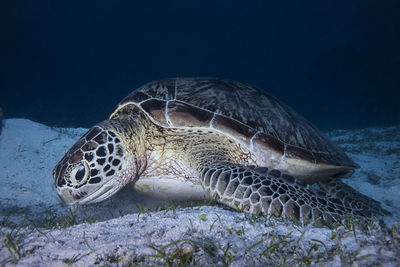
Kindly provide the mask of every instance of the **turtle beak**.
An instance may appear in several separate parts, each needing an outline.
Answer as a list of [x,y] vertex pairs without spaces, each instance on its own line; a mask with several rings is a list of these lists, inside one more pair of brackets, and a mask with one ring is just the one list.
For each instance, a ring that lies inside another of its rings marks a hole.
[[77,201],[76,197],[73,196],[71,190],[69,190],[66,188],[62,188],[57,190],[58,191],[58,195],[64,203],[69,204],[73,204],[77,202]]
[[84,191],[75,191],[68,188],[58,188],[58,194],[62,201],[67,204],[71,205],[76,204],[82,205],[83,204],[88,204],[102,201],[110,197],[119,191],[123,187],[119,185],[115,185],[113,180],[110,181],[101,186],[100,188],[95,191],[91,193]]
[[100,202],[108,198],[113,195],[118,191],[119,191],[119,188],[111,184],[107,184],[109,183],[105,184],[99,189],[90,195],[83,199],[79,201],[79,204],[88,204],[98,202]]

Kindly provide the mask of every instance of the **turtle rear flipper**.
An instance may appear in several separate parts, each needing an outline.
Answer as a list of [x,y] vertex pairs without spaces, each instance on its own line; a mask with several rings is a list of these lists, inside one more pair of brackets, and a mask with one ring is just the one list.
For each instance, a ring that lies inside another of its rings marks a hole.
[[348,215],[354,218],[365,219],[365,215],[357,210],[353,210],[349,207],[343,205],[342,201],[308,185],[296,181],[293,177],[283,174],[279,170],[274,170],[259,172],[255,169],[250,167],[231,165],[233,166],[221,166],[203,169],[200,174],[203,187],[209,194],[219,202],[234,208],[238,208],[254,214],[273,215],[277,217],[282,217],[303,223],[316,222],[319,226],[323,220],[328,224],[331,225],[345,216]]

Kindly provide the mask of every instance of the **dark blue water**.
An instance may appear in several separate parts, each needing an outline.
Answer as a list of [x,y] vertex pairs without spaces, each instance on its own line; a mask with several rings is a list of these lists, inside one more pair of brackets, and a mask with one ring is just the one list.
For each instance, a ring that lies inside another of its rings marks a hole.
[[6,117],[23,117],[50,125],[87,127],[106,118],[118,102],[132,90],[151,80],[179,76],[213,76],[246,82],[261,88],[284,101],[322,129],[380,126],[400,123],[400,2],[396,0],[375,1],[365,0],[343,1],[203,1],[48,1],[0,1],[0,104]]

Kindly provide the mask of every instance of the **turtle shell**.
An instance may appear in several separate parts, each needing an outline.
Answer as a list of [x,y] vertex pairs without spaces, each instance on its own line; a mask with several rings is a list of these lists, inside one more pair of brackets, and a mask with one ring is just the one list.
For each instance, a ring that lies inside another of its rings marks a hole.
[[343,167],[348,171],[358,167],[342,150],[335,145],[321,132],[313,125],[292,109],[274,97],[261,90],[247,84],[233,81],[214,78],[172,78],[149,83],[134,91],[120,102],[115,111],[111,114],[110,119],[114,119],[127,112],[131,112],[130,105],[136,105],[146,112],[155,123],[165,127],[200,127],[216,129],[231,136],[249,147],[255,147],[260,150],[273,151],[278,155],[283,156],[287,159],[298,160],[316,165]]

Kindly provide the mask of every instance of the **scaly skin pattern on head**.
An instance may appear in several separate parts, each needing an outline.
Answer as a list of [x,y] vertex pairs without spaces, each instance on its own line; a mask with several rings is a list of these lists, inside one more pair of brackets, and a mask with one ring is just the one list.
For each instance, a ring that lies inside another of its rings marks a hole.
[[[104,121],[94,126],[82,137],[76,142],[55,167],[53,173],[58,193],[61,198],[65,203],[72,204],[78,203],[83,204],[101,201],[113,195],[128,183],[137,179],[145,167],[139,164],[143,162],[134,156],[143,154],[144,148],[143,134],[138,132],[141,128],[135,124],[140,121],[132,116],[128,117],[123,117],[118,120],[110,120]],[[135,136],[137,138],[128,138],[127,134]]]
[[266,166],[254,166],[253,155],[233,138],[217,130],[192,127],[163,127],[151,121],[143,112],[136,110],[135,112],[102,122],[91,129],[70,149],[54,170],[54,176],[58,193],[63,201],[70,204],[85,204],[101,201],[113,195],[130,182],[134,182],[140,178],[145,179],[162,176],[173,176],[202,186],[208,194],[219,202],[234,208],[241,208],[246,212],[257,214],[272,215],[304,223],[325,221],[330,224],[347,215],[357,218],[370,218],[376,215],[377,209],[369,210],[366,204],[358,205],[352,202],[349,206],[344,200],[300,182],[278,170],[270,169]]

